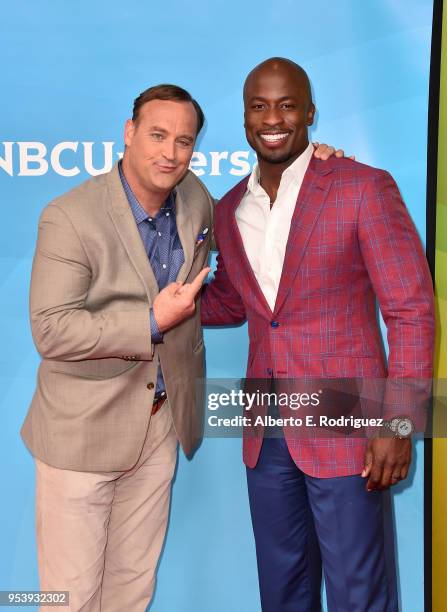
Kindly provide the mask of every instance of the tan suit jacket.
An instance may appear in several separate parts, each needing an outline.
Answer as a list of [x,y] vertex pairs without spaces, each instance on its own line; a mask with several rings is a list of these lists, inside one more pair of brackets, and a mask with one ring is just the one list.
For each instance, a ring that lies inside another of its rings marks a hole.
[[[141,451],[149,423],[159,360],[162,368],[176,434],[186,454],[191,454],[200,440],[202,412],[196,401],[196,380],[204,375],[204,352],[199,303],[195,315],[165,333],[163,344],[151,345],[149,310],[158,292],[158,287],[121,182],[117,164],[111,172],[91,179],[49,204],[42,213],[31,281],[30,309],[33,338],[42,359],[38,374],[37,387],[22,430],[22,437],[34,456],[55,467],[84,471],[112,471],[129,469],[135,464]],[[183,282],[193,279],[207,262],[211,238],[213,203],[205,186],[189,171],[176,188],[176,221],[185,259],[177,279]],[[204,228],[210,228],[204,241],[197,245],[197,238]]]

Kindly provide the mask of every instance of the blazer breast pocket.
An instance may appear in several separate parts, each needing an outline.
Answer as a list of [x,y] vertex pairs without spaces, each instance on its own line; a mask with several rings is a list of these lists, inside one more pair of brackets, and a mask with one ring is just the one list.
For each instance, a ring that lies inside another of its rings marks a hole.
[[198,253],[202,251],[207,252],[209,248],[209,239],[210,238],[206,237],[202,240],[197,240],[195,244],[194,251],[194,259]]

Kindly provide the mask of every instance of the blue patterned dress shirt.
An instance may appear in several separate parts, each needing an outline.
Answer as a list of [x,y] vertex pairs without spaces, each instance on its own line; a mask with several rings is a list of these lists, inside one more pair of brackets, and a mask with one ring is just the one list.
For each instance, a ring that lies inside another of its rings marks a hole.
[[[140,204],[131,189],[125,177],[120,162],[119,169],[121,181],[128,200],[152,269],[160,290],[170,283],[175,281],[179,271],[184,261],[184,252],[178,235],[175,216],[175,200],[173,191],[155,217],[150,217]],[[159,343],[163,341],[163,335],[159,330],[151,307],[150,312],[150,326],[152,343]],[[156,397],[166,392],[160,365],[157,376]]]

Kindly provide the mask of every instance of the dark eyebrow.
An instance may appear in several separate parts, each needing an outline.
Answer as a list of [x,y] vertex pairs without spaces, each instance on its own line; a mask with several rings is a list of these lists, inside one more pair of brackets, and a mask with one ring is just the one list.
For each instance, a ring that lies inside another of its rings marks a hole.
[[148,127],[148,131],[154,131],[161,132],[165,134],[168,132],[164,129],[155,125],[154,126],[150,126]]

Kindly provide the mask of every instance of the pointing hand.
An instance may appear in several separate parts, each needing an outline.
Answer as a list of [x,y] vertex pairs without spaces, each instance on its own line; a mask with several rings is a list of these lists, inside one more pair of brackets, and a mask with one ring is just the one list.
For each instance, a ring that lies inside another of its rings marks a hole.
[[176,282],[171,283],[167,286],[159,293],[154,301],[153,308],[154,317],[161,332],[164,332],[176,325],[186,318],[190,317],[195,312],[195,299],[204,281],[211,268],[207,267],[200,271],[193,281],[189,283],[183,284]]

